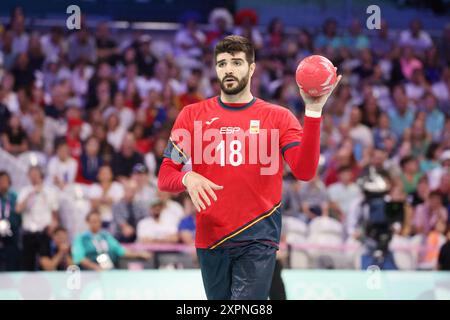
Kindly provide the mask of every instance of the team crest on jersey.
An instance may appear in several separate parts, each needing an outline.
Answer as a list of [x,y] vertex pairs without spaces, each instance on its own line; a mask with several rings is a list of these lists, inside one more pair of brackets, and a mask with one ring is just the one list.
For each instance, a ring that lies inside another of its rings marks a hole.
[[258,120],[250,120],[250,131],[249,129],[250,134],[257,134],[259,133],[260,125],[260,121]]

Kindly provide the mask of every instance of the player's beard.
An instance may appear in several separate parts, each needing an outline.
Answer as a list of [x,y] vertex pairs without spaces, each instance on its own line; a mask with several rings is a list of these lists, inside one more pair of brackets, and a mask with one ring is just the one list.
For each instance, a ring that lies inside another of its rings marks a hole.
[[[220,83],[221,89],[225,94],[230,95],[234,95],[238,94],[242,91],[243,91],[246,86],[248,83],[250,75],[250,70],[243,78],[239,80],[239,79],[233,76],[226,76]],[[227,87],[225,80],[230,79],[228,78],[233,78],[237,83],[238,84],[234,87]]]

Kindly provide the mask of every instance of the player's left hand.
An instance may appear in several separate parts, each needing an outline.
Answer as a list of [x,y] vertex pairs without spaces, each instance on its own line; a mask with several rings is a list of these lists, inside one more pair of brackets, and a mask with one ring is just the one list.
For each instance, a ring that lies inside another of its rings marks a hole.
[[298,89],[300,90],[300,94],[302,97],[305,104],[305,110],[308,110],[316,112],[321,113],[324,106],[326,102],[331,95],[334,90],[342,79],[342,75],[338,75],[336,82],[331,90],[327,93],[321,96],[317,97],[313,97],[304,92],[302,89]]

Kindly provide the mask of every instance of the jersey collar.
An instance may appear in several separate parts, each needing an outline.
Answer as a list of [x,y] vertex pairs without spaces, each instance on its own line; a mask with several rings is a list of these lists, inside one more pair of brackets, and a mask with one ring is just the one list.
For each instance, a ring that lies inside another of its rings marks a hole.
[[225,109],[230,110],[236,111],[245,109],[249,107],[255,103],[256,101],[256,97],[253,97],[253,99],[251,101],[244,105],[243,106],[233,107],[226,105],[220,98],[220,96],[218,96],[217,99],[220,106]]

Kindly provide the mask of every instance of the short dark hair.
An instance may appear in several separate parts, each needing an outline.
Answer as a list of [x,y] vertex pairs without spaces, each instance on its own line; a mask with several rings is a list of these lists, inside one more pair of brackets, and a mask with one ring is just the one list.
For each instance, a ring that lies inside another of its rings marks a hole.
[[434,190],[430,192],[429,196],[430,198],[434,197],[439,199],[442,204],[443,200],[443,196],[442,193],[437,190]]
[[343,165],[339,167],[337,171],[339,175],[340,174],[344,172],[351,171],[352,171],[352,167],[349,165]]
[[245,52],[246,59],[249,64],[254,63],[255,59],[255,50],[253,45],[250,40],[244,37],[236,35],[231,35],[226,37],[217,44],[214,51],[214,61],[217,62],[217,56],[221,53],[228,53],[232,55],[238,52]]
[[416,161],[416,159],[412,156],[410,155],[408,155],[404,157],[400,160],[400,167],[403,169],[407,163],[414,161]]
[[55,228],[52,234],[53,236],[60,232],[63,232],[67,233],[67,229],[63,227],[59,226]]
[[8,182],[11,186],[12,180],[11,182],[11,178],[8,172],[3,170],[0,170],[0,178],[5,176],[8,180]]
[[87,222],[89,221],[91,216],[97,215],[97,216],[101,217],[101,216],[100,212],[96,210],[93,210],[91,211],[86,215],[85,220]]

